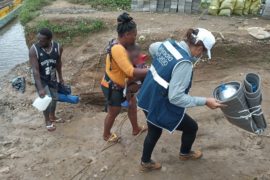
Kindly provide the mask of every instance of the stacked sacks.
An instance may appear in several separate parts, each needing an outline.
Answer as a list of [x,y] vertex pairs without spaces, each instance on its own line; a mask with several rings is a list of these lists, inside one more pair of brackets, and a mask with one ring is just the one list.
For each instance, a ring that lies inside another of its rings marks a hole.
[[245,0],[245,5],[244,6],[243,13],[244,15],[248,15],[249,13],[250,7],[252,3],[252,0]]
[[235,6],[233,10],[233,14],[237,15],[241,15],[239,16],[243,15],[243,11],[245,6],[245,0],[237,0]]
[[227,105],[226,107],[222,107],[221,109],[227,119],[230,123],[239,127],[245,130],[253,133],[258,134],[262,133],[266,127],[266,124],[261,107],[262,94],[261,93],[261,80],[258,74],[250,73],[246,75],[244,81],[244,85],[239,82],[231,82],[224,84],[229,86],[234,87],[236,91],[232,96],[225,99],[221,98],[223,88],[220,87],[225,85],[218,86],[214,91],[214,97],[222,102],[220,103]]
[[220,8],[220,10],[219,15],[222,16],[229,16],[231,15],[233,10],[236,3],[236,0],[225,0],[221,3]]
[[252,0],[251,7],[250,5],[249,13],[253,15],[257,15],[260,9],[261,4],[261,0]]
[[242,15],[246,15],[250,14],[257,15],[261,5],[261,0],[212,0],[208,9],[209,14],[214,15],[226,16],[230,16],[231,14]]
[[212,15],[218,15],[219,11],[220,4],[220,0],[212,0],[208,9],[208,13]]

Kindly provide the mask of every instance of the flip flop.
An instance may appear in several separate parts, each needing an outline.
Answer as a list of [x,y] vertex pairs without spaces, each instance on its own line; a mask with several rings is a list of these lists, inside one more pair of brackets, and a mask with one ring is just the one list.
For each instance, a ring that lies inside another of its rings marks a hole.
[[140,131],[136,133],[132,133],[133,136],[135,136],[139,135],[148,130],[148,127],[144,125],[143,126],[139,128],[142,129]]
[[47,130],[51,132],[56,130],[56,128],[54,124],[52,122],[51,124],[46,126]]
[[118,136],[114,133],[113,132],[107,140],[104,138],[105,141],[110,142],[116,142],[120,141],[121,137]]
[[57,118],[53,120],[51,118],[51,122],[62,123],[66,122],[65,121],[65,120],[61,118]]

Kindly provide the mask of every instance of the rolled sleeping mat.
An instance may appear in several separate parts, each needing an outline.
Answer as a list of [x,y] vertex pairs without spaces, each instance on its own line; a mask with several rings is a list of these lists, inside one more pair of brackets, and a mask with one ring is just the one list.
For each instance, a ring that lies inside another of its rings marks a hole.
[[265,129],[267,126],[267,124],[264,116],[262,110],[261,105],[262,101],[261,82],[261,78],[258,74],[252,73],[247,73],[244,80],[244,91],[249,109],[253,119],[259,129]]
[[70,95],[72,93],[71,90],[71,86],[59,83],[58,84],[58,93],[66,95]]
[[240,82],[229,82],[216,87],[213,93],[214,97],[218,100],[223,104],[227,106],[225,107],[221,107],[221,109],[228,121],[232,124],[252,133],[257,133],[258,129],[250,114],[247,102],[246,101],[243,86]]
[[79,102],[79,96],[71,95],[67,95],[59,93],[58,94],[58,101],[61,102],[65,102],[73,104],[78,104]]

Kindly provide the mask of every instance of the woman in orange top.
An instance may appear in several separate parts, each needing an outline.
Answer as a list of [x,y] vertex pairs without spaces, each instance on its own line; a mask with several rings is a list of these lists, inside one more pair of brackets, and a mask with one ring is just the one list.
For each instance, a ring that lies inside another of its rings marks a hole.
[[[121,103],[125,100],[123,92],[125,85],[126,79],[131,78],[141,78],[146,77],[147,69],[134,68],[131,62],[130,62],[126,48],[127,47],[134,44],[136,39],[137,31],[136,24],[131,17],[127,13],[123,13],[117,17],[118,26],[117,24],[118,39],[112,42],[107,50],[106,64],[106,68],[105,75],[101,83],[101,87],[107,101],[108,113],[105,119],[104,126],[104,130],[103,137],[105,141],[115,142],[119,140],[118,136],[110,131],[117,116],[120,112],[121,108]],[[136,135],[143,131],[144,131],[148,128],[143,127],[139,127],[137,121],[137,109],[136,100],[134,96],[128,110],[128,116],[131,122],[133,130],[132,134]]]

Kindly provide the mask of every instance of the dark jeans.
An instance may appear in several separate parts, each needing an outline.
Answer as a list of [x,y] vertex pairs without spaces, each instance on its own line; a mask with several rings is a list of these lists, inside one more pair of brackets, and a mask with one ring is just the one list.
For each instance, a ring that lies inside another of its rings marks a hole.
[[[193,142],[195,141],[196,135],[198,129],[198,125],[197,124],[189,115],[185,114],[183,119],[179,126],[178,126],[176,130],[183,131],[181,141],[180,153],[183,154],[188,154],[190,151],[192,147]],[[147,121],[148,127],[148,133],[145,139],[144,144],[142,158],[141,157],[142,162],[149,162],[151,159],[151,155],[156,144],[162,133],[162,129],[148,122]],[[146,116],[147,116],[147,112],[144,112]]]

